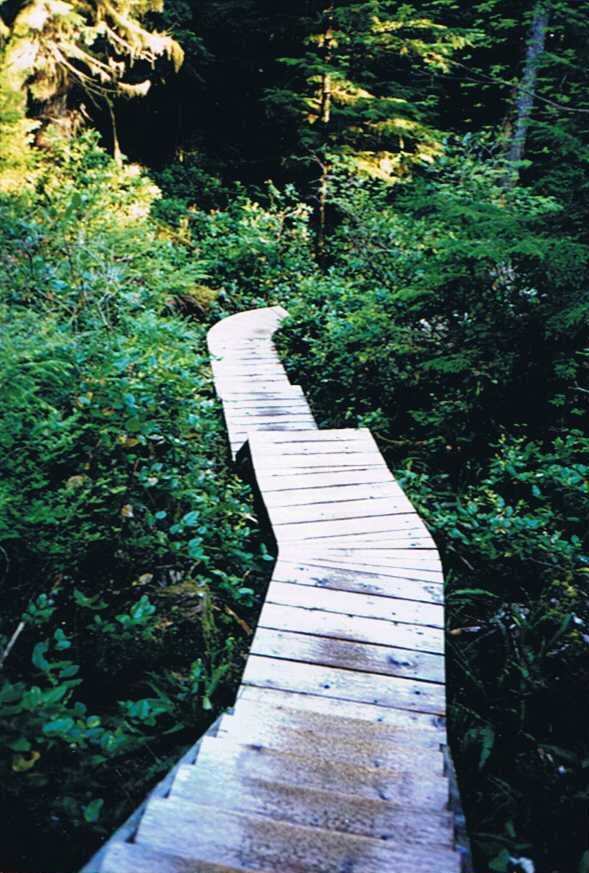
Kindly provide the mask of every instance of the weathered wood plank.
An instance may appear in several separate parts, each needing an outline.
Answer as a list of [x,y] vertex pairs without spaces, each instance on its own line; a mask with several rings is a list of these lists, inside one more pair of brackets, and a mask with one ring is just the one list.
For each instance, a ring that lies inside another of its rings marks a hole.
[[444,656],[409,651],[392,647],[380,646],[276,630],[260,627],[254,636],[250,650],[251,654],[372,673],[410,678],[439,683],[445,682]]
[[253,434],[267,430],[272,432],[281,431],[288,429],[295,432],[309,423],[309,415],[302,413],[296,413],[294,412],[289,415],[284,415],[279,417],[273,421],[252,419],[246,422],[238,422],[229,418],[226,420],[228,428],[232,433],[248,433],[251,437]]
[[405,809],[393,803],[345,794],[336,794],[321,789],[287,785],[258,778],[255,773],[242,773],[220,774],[212,781],[207,774],[194,767],[190,780],[181,780],[172,792],[172,797],[189,800],[197,798],[202,805],[241,812],[309,827],[355,834],[402,844],[437,845],[451,846],[450,814],[430,812],[426,817],[418,810]]
[[311,559],[306,564],[279,559],[274,568],[272,579],[278,581],[344,591],[354,591],[381,596],[443,604],[443,587],[440,581],[429,582],[410,578],[410,571],[404,576],[387,575],[385,571],[380,573],[366,571],[360,572],[324,567],[313,564]]
[[219,779],[221,772],[231,778],[231,773],[252,775],[273,783],[320,789],[338,793],[401,804],[406,807],[441,812],[445,811],[448,795],[446,780],[420,766],[419,757],[408,766],[401,761],[395,768],[374,768],[349,765],[341,761],[323,760],[314,756],[310,750],[301,750],[300,754],[286,753],[258,744],[240,744],[208,737],[203,742],[196,767],[180,767],[176,780],[176,786],[185,780],[189,781],[197,768],[207,768],[213,779]]
[[379,484],[392,482],[392,476],[386,467],[381,465],[370,467],[364,467],[335,469],[297,470],[295,474],[288,470],[256,468],[256,476],[260,489],[264,495],[277,491],[313,489],[330,485],[347,484]]
[[[408,533],[375,532],[367,535],[359,533],[348,536],[336,536],[328,538],[316,538],[305,541],[316,543],[321,547],[325,544],[370,548],[373,543],[385,545],[390,548],[404,548],[413,550],[418,554],[422,551],[428,552],[432,550],[434,543],[431,537],[416,537]],[[295,539],[290,542],[297,542]]]
[[[330,557],[322,550],[306,559],[314,566],[331,570],[337,570],[359,574],[372,574],[413,581],[430,582],[439,585],[443,585],[443,573],[441,569],[432,569],[426,565],[425,569],[416,564],[413,568],[404,566],[407,562],[401,562],[397,565],[392,563],[387,564],[381,563],[375,560],[373,564],[367,564],[363,560],[355,562],[347,558],[342,560],[336,556]],[[295,560],[296,556],[291,549],[288,551],[281,549],[279,554],[284,555],[284,560],[291,561]],[[440,602],[444,601],[442,596]]]
[[276,469],[283,471],[294,470],[298,468],[319,469],[329,472],[338,468],[366,469],[370,467],[379,467],[388,472],[381,455],[377,452],[357,452],[346,454],[333,451],[331,453],[307,454],[267,455],[255,461],[256,472],[266,473]]
[[[400,740],[400,745],[406,745],[405,738],[411,737],[416,746],[440,749],[447,745],[444,718],[400,710],[386,710],[366,704],[360,704],[301,694],[270,689],[249,687],[242,689],[235,704],[232,717],[236,724],[250,722],[264,725],[268,731],[278,731],[285,727],[300,728],[327,736],[334,734],[334,726],[337,725],[336,741],[344,742],[349,738],[355,741],[364,738],[393,747]],[[340,704],[349,710],[349,714],[342,716],[337,708]]]
[[398,734],[394,747],[370,737],[339,738],[333,729],[328,734],[319,734],[302,726],[285,725],[277,729],[269,729],[261,722],[243,721],[230,715],[222,717],[216,738],[237,744],[257,744],[287,754],[306,754],[308,749],[313,749],[313,755],[323,760],[337,761],[352,766],[391,769],[398,769],[402,766],[408,770],[427,767],[434,775],[444,776],[444,758],[441,750],[412,743],[409,732],[404,735]]
[[234,348],[226,349],[223,353],[211,357],[211,363],[220,362],[254,362],[271,363],[276,362],[282,366],[281,358],[273,348],[272,343],[260,346],[259,342],[254,344],[253,348],[248,347],[238,350]]
[[301,506],[278,507],[271,505],[266,505],[273,524],[278,525],[283,524],[310,523],[318,521],[343,520],[354,518],[365,518],[373,516],[387,516],[398,515],[410,517],[417,522],[416,526],[420,528],[423,524],[416,513],[407,501],[386,498],[361,498],[344,501],[333,501]]
[[262,361],[259,356],[252,356],[249,358],[226,358],[212,361],[211,366],[215,376],[226,377],[234,376],[243,377],[258,376],[263,378],[268,375],[273,376],[276,374],[285,375],[284,368],[279,360],[266,360]]
[[236,425],[228,421],[227,427],[230,437],[230,441],[235,442],[240,439],[242,444],[254,433],[268,429],[274,431],[295,431],[308,422],[299,418],[294,418],[283,417],[279,423],[269,424],[252,424],[246,427],[242,424]]
[[222,398],[224,404],[232,401],[241,402],[247,399],[253,403],[275,401],[287,402],[291,399],[304,399],[304,395],[301,387],[290,384],[281,385],[279,389],[268,385],[265,389],[258,386],[252,386],[249,382],[245,381],[245,387],[232,393],[228,390]]
[[445,692],[443,686],[392,676],[363,673],[318,665],[287,661],[249,654],[243,677],[242,684],[319,694],[324,696],[375,704],[382,706],[440,714],[445,714]]
[[229,413],[231,420],[234,424],[243,424],[248,425],[252,422],[259,423],[268,423],[270,424],[279,423],[281,418],[286,416],[292,418],[296,417],[304,421],[312,420],[311,412],[302,405],[297,406],[291,406],[290,408],[280,407],[265,409],[259,412],[251,412],[246,415],[233,413]]
[[362,593],[319,588],[274,580],[270,583],[266,597],[266,602],[346,614],[355,616],[441,628],[444,628],[444,611],[442,605],[388,597],[373,596]]
[[[338,428],[340,429],[316,430],[312,430],[300,437],[300,441],[306,443],[323,443],[328,442],[345,443],[353,443],[357,442],[370,443],[372,450],[378,450],[376,443],[370,431],[365,428]],[[286,442],[283,438],[279,437],[274,438],[270,437],[264,437],[260,442],[261,447],[269,446],[276,447],[280,446]],[[278,452],[278,448],[274,448],[275,453]]]
[[[331,558],[338,558],[338,560],[350,560],[355,563],[368,562],[376,563],[386,566],[406,566],[410,568],[433,569],[441,570],[441,562],[437,550],[432,548],[428,552],[402,548],[393,548],[383,545],[374,544],[368,547],[339,546],[331,544],[325,544],[316,550],[315,554]],[[283,550],[286,554],[289,549]]]
[[288,392],[276,396],[265,394],[258,396],[225,398],[223,402],[223,407],[232,410],[237,410],[242,414],[246,414],[246,410],[251,410],[254,415],[261,408],[300,407],[309,408],[309,404],[299,388],[291,385]]
[[[318,695],[249,686],[241,686],[238,692],[236,707],[249,703],[255,707],[268,706],[277,712],[280,707],[299,711],[306,715],[322,715],[332,719],[338,717],[364,722],[367,726],[387,727],[387,729],[401,727],[416,727],[417,743],[424,730],[431,729],[435,736],[444,737],[440,742],[445,742],[445,721],[443,717],[413,711],[385,708],[370,704],[328,698]],[[344,729],[338,721],[338,730]]]
[[429,533],[427,533],[427,538],[430,545],[415,547],[402,544],[397,545],[393,540],[399,539],[398,534],[393,538],[390,537],[391,531],[372,531],[365,534],[364,536],[362,532],[346,534],[340,534],[328,544],[331,547],[348,546],[354,548],[364,543],[366,548],[372,550],[425,548],[429,550],[433,553],[437,553],[435,542]]
[[[375,454],[382,458],[376,447],[363,437],[358,439],[320,440],[311,440],[307,438],[308,430],[297,435],[297,439],[291,440],[284,438],[281,443],[277,444],[275,435],[267,435],[273,438],[267,441],[261,438],[257,438],[253,441],[252,452],[256,458],[259,453],[262,464],[266,458],[276,458],[289,457],[293,455],[328,455]],[[314,433],[323,433],[318,430]]]
[[380,873],[384,870],[394,869],[398,873],[431,873],[432,859],[438,873],[458,873],[457,854],[442,846],[426,849],[409,845],[400,848],[388,845],[386,841],[278,822],[268,818],[227,811],[194,803],[189,805],[171,798],[148,809],[139,830],[139,841],[148,843],[157,849],[191,857],[203,857],[210,861],[227,865],[243,865],[255,871],[279,870],[294,873],[339,873],[343,870],[357,869],[367,873]]
[[263,395],[265,393],[280,394],[283,390],[287,393],[289,385],[287,378],[274,377],[271,379],[258,380],[252,379],[245,379],[241,380],[233,379],[220,379],[215,382],[215,387],[218,394],[222,399],[225,394],[235,395],[242,394],[247,395],[257,393]]
[[329,519],[321,519],[309,522],[281,523],[273,523],[273,529],[278,542],[288,542],[288,540],[334,538],[339,540],[378,533],[389,534],[396,539],[406,537],[411,538],[430,539],[427,530],[416,514],[389,514],[367,515],[356,517]]
[[385,498],[395,505],[406,505],[409,511],[415,511],[413,506],[396,483],[391,481],[381,483],[365,484],[343,484],[332,486],[301,487],[279,492],[271,492],[264,495],[265,502],[268,507],[285,508],[311,507],[339,503],[354,502],[359,500],[368,501],[380,500]]
[[385,646],[393,646],[414,651],[440,654],[444,652],[444,637],[441,629],[418,625],[413,625],[313,609],[266,603],[263,608],[259,620],[259,626],[308,634]]
[[215,387],[221,391],[226,387],[230,388],[235,385],[247,385],[253,392],[257,389],[266,390],[271,388],[275,389],[283,386],[288,390],[290,383],[285,373],[277,370],[270,375],[244,374],[238,376],[219,374],[215,376]]
[[107,849],[98,873],[244,873],[245,867],[233,865],[229,867],[190,857],[181,857],[168,850],[159,851],[147,845],[123,842],[113,842]]

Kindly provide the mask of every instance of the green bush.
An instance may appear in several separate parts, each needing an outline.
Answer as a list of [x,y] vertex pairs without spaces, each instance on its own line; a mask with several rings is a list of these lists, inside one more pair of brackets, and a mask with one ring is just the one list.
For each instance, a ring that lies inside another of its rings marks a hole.
[[[192,249],[150,216],[157,189],[132,167],[117,168],[88,135],[68,148],[60,146],[52,156],[51,173],[40,173],[36,191],[0,201],[0,328],[0,401],[4,412],[0,438],[0,562],[3,590],[0,654],[4,653],[0,693],[1,781],[0,797],[6,829],[2,862],[12,866],[62,870],[80,863],[95,843],[141,800],[150,783],[167,769],[182,747],[197,737],[230,697],[242,669],[248,624],[254,613],[265,561],[248,488],[228,470],[223,422],[213,392],[203,324],[178,315],[178,299],[204,294],[200,284],[207,271]],[[38,840],[27,839],[33,826]]]

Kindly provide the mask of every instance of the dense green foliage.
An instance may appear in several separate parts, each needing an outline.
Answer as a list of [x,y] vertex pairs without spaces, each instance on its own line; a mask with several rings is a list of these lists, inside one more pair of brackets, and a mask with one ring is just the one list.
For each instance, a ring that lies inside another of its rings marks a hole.
[[[95,4],[0,3],[0,391],[4,416],[0,432],[0,737],[2,741],[0,804],[7,828],[0,865],[18,872],[74,869],[142,798],[147,788],[231,699],[264,585],[265,554],[248,489],[228,468],[223,425],[212,390],[204,339],[208,324],[228,313],[273,302],[287,306],[292,315],[279,340],[289,366],[307,392],[322,425],[367,425],[438,541],[446,572],[451,737],[478,873],[588,873],[589,746],[584,702],[589,688],[588,510],[589,224],[589,3],[585,0],[482,0],[466,5],[447,0],[395,4],[389,0],[217,0]],[[534,82],[522,162],[507,161],[521,113],[522,81]],[[123,150],[152,170],[109,158],[93,133],[74,135],[81,118],[90,119],[117,158],[117,128]],[[547,20],[537,53],[530,52],[532,28]],[[177,76],[158,55],[181,61],[180,44],[186,59]]]
[[[336,203],[344,217],[333,239],[332,268],[321,278],[303,282],[290,306],[291,320],[284,342],[291,364],[325,425],[370,427],[399,478],[434,533],[443,557],[447,581],[452,738],[478,861],[487,856],[494,870],[507,870],[510,855],[533,857],[538,870],[578,870],[586,843],[589,746],[585,730],[579,730],[578,698],[587,681],[589,634],[587,514],[589,510],[589,444],[584,396],[589,387],[587,263],[589,248],[562,234],[552,238],[547,227],[559,215],[559,205],[517,187],[507,193],[497,182],[503,171],[489,162],[482,168],[470,151],[448,154],[435,170],[403,191],[392,208],[378,191],[343,186]],[[553,841],[553,828],[568,834],[567,847]]]
[[186,743],[194,740],[210,720],[213,708],[226,701],[239,674],[247,627],[261,577],[263,558],[247,488],[226,469],[222,422],[213,395],[202,326],[179,317],[175,310],[189,300],[203,310],[214,294],[199,282],[204,267],[148,217],[154,187],[132,168],[119,171],[91,138],[52,156],[50,175],[39,180],[36,194],[6,200],[0,209],[2,350],[0,361],[4,423],[1,433],[0,550],[4,582],[0,651],[22,621],[13,649],[6,654],[0,698],[1,742],[9,754],[2,761],[2,807],[6,825],[2,864],[39,866],[34,843],[27,860],[27,833],[33,820],[46,870],[70,867],[64,836],[74,862],[87,855],[84,832],[107,833]]

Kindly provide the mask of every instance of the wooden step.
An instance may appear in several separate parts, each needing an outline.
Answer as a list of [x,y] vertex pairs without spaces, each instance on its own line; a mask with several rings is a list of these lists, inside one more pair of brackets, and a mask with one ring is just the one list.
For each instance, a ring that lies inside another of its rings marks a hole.
[[343,717],[361,721],[368,724],[382,725],[393,728],[407,726],[414,726],[419,729],[428,728],[437,729],[445,735],[445,719],[441,716],[407,710],[383,707],[371,704],[325,697],[320,695],[254,686],[241,686],[239,690],[236,705],[242,702],[249,702],[255,705],[264,704],[272,706],[287,706],[306,713],[310,712],[322,715]]
[[281,431],[285,432],[290,431],[297,431],[311,420],[309,415],[304,417],[299,414],[294,413],[289,416],[282,416],[273,422],[262,422],[258,423],[254,420],[250,423],[246,424],[242,423],[237,424],[228,417],[226,421],[230,439],[235,440],[239,435],[246,434],[250,437],[254,433],[258,433],[267,430],[274,432]]
[[[324,537],[309,538],[304,542],[309,543],[312,548],[316,546],[320,548],[327,546],[331,548],[336,547],[372,549],[381,547],[391,549],[420,550],[416,555],[425,553],[425,558],[437,553],[434,541],[429,534],[423,534],[415,530],[407,531],[400,531],[382,530],[370,532],[357,531],[349,534],[337,534],[328,538]],[[300,540],[292,542],[300,543]]]
[[459,856],[449,848],[404,845],[401,849],[381,840],[278,822],[266,818],[170,799],[147,807],[136,840],[160,851],[169,851],[191,858],[199,858],[229,866],[237,864],[252,870],[274,870],[283,873],[339,873],[356,870],[360,873],[429,873],[434,869],[439,873],[459,873]]
[[389,841],[395,844],[440,845],[451,847],[453,837],[450,813],[421,812],[381,800],[371,800],[351,795],[337,794],[319,789],[294,786],[267,781],[254,773],[234,773],[225,775],[221,769],[217,779],[211,779],[208,770],[194,767],[189,780],[179,781],[172,789],[171,798],[243,813],[299,825],[349,833]]
[[443,812],[447,806],[448,788],[446,779],[433,773],[415,754],[405,758],[400,751],[398,764],[393,768],[362,767],[335,760],[322,760],[307,749],[298,753],[280,751],[258,744],[243,744],[231,741],[227,738],[204,737],[195,765],[188,765],[188,774],[180,767],[176,779],[185,779],[196,768],[208,768],[211,778],[215,778],[215,769],[223,767],[224,778],[229,778],[230,772],[246,772],[275,783],[316,788],[378,800],[386,800],[411,807]]
[[365,643],[360,644],[348,641],[261,627],[258,627],[251,644],[250,653],[256,655],[335,667],[350,670],[415,679],[442,684],[445,680],[445,662],[443,656],[417,652],[386,646],[372,645]]
[[211,365],[216,379],[220,377],[247,377],[263,379],[268,376],[281,375],[286,376],[284,368],[279,359],[266,356],[259,358],[252,354],[233,358],[226,356],[211,360]]
[[[233,709],[233,717],[238,716],[240,721],[257,723],[263,721],[265,729],[278,731],[283,727],[301,728],[328,736],[335,732],[342,741],[349,739],[353,742],[364,740],[386,744],[394,744],[401,736],[401,744],[405,744],[405,737],[410,736],[417,746],[439,750],[447,743],[444,723],[429,716],[410,713],[396,713],[402,717],[396,722],[388,722],[337,714],[338,703],[320,698],[320,702],[327,705],[326,709],[315,709],[307,704],[309,697],[285,692],[251,688],[243,689]],[[370,712],[375,708],[368,706]]]
[[160,851],[144,844],[114,841],[107,847],[98,873],[243,873],[251,868],[234,864],[229,866],[177,855],[171,850]]
[[265,722],[241,719],[239,715],[226,715],[221,718],[216,737],[240,744],[257,744],[286,753],[299,754],[308,750],[323,760],[341,761],[353,766],[397,769],[402,765],[409,768],[417,761],[437,775],[444,776],[444,761],[442,752],[438,749],[413,742],[410,732],[398,733],[394,743],[383,742],[381,738],[338,736],[336,720],[329,734],[322,734],[303,725],[285,725],[268,727]]

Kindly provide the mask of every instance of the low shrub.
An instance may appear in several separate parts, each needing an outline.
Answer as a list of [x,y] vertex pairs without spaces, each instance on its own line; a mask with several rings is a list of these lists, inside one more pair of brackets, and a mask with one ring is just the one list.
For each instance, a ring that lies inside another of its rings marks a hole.
[[[549,235],[550,225],[560,216],[558,203],[517,187],[505,190],[500,166],[480,159],[468,146],[441,159],[436,167],[394,192],[343,178],[333,193],[331,207],[340,220],[330,246],[330,265],[322,277],[303,278],[288,304],[291,316],[279,339],[292,371],[312,401],[317,419],[325,426],[367,426],[436,537],[445,567],[450,646],[448,656],[451,738],[479,870],[509,871],[512,857],[533,859],[536,871],[584,869],[589,750],[578,702],[587,693],[589,676],[589,543],[587,539],[589,444],[585,418],[588,338],[587,247],[574,238]],[[567,831],[567,846],[552,836]]]
[[63,870],[79,866],[99,839],[139,802],[151,784],[232,699],[264,579],[265,558],[248,487],[228,470],[223,420],[214,397],[205,343],[206,325],[179,315],[178,299],[198,290],[206,272],[192,252],[149,215],[157,190],[132,168],[116,168],[88,135],[71,147],[56,150],[56,175],[40,174],[36,191],[3,198],[0,207],[0,318],[3,340],[0,352],[0,399],[4,413],[0,437],[0,555],[3,595],[0,640],[1,803],[5,827],[1,863],[22,870]]

